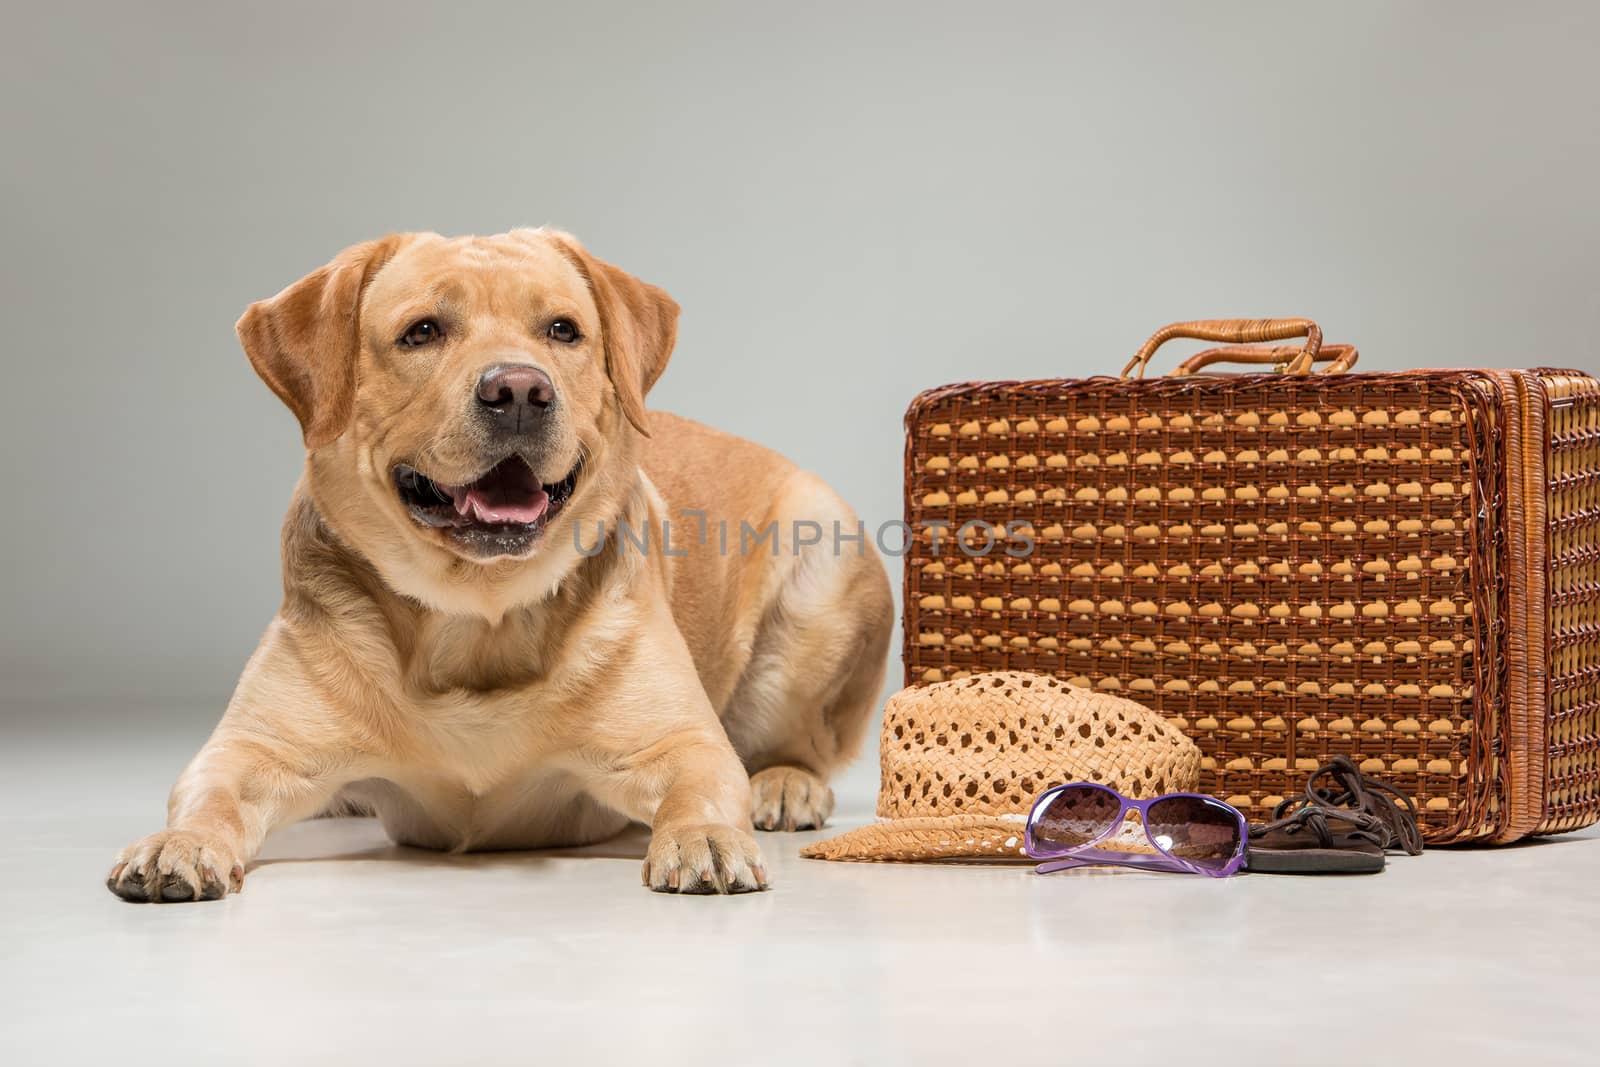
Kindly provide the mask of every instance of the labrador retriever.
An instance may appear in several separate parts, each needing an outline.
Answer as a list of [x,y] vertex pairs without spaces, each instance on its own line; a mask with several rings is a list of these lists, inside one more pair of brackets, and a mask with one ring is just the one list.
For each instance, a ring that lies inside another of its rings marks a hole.
[[[398,843],[450,851],[574,846],[611,836],[635,819],[652,827],[642,879],[653,891],[730,894],[766,888],[769,876],[751,831],[821,827],[834,805],[827,779],[856,754],[883,683],[893,610],[885,568],[853,512],[825,483],[767,449],[643,405],[674,347],[678,307],[667,294],[592,256],[569,234],[536,228],[483,238],[404,233],[353,247],[272,298],[250,306],[236,328],[252,366],[301,422],[307,458],[281,534],[284,598],[213,734],[173,787],[166,829],[134,843],[117,858],[107,884],[122,899],[157,902],[215,899],[239,889],[253,855],[273,828],[331,809],[370,811]],[[751,403],[778,401],[753,385]]]

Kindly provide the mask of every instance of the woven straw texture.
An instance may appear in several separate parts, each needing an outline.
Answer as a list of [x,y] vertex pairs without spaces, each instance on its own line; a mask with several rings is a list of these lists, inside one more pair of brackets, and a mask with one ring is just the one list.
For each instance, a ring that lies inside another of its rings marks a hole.
[[1548,465],[1550,594],[1549,711],[1547,798],[1540,833],[1564,832],[1591,824],[1600,814],[1600,668],[1600,386],[1589,376],[1557,371],[1541,371],[1552,400]]
[[1429,841],[1503,840],[1590,825],[1600,813],[1600,384],[1576,371],[1448,372],[1325,375],[1222,375],[1130,381],[1109,378],[954,385],[922,394],[907,413],[907,520],[914,534],[904,562],[906,683],[936,683],[994,669],[1023,669],[1148,703],[1196,741],[1203,754],[1201,787],[1260,819],[1329,757],[1343,753],[1415,797]]
[[857,861],[903,861],[971,860],[1012,861],[1027,859],[1023,846],[1024,818],[973,815],[956,815],[943,817],[927,817],[872,824],[803,847],[800,854],[803,858]]
[[880,787],[876,814],[885,821],[806,847],[802,856],[832,859],[904,859],[1013,858],[1021,854],[1023,819],[1038,794],[1053,785],[1073,781],[1099,781],[1134,799],[1195,790],[1199,780],[1200,752],[1192,742],[1157,713],[1126,698],[1072,687],[1050,677],[1017,672],[995,672],[903,691],[889,698],[880,737]]

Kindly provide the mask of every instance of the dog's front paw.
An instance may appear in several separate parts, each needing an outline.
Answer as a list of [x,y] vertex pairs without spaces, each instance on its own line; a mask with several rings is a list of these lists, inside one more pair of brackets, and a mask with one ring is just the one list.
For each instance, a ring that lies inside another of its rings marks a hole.
[[243,867],[221,843],[202,835],[186,831],[164,831],[149,836],[122,851],[107,878],[107,887],[123,900],[161,903],[218,899],[242,888]]
[[751,777],[753,820],[756,829],[794,831],[821,828],[833,811],[834,799],[832,791],[826,783],[808,770],[792,766],[774,766],[761,770]]
[[759,848],[751,835],[732,826],[712,824],[658,829],[653,832],[642,874],[644,884],[654,891],[701,894],[753,892],[767,888],[768,880]]

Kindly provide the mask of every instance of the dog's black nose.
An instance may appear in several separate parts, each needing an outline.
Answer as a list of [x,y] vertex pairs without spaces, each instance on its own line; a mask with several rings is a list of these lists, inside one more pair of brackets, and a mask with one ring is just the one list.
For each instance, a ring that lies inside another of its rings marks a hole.
[[479,404],[497,417],[504,417],[505,429],[517,431],[530,429],[555,399],[554,386],[547,374],[535,367],[525,364],[502,364],[490,368],[481,375],[477,385],[476,394]]

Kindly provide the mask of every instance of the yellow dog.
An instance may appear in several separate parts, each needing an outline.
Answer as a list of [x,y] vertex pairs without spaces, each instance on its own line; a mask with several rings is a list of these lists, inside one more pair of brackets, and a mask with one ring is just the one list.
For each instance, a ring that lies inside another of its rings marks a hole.
[[[635,819],[652,826],[643,881],[657,891],[742,893],[768,884],[752,830],[820,827],[834,803],[826,780],[855,754],[882,684],[893,611],[885,569],[848,506],[820,480],[764,448],[643,406],[673,349],[678,307],[664,292],[594,258],[567,234],[521,229],[485,239],[407,233],[360,245],[244,314],[237,331],[254,368],[301,421],[308,456],[281,535],[285,600],[244,672],[220,724],[172,790],[167,829],[136,842],[119,856],[107,884],[124,899],[148,901],[212,900],[240,887],[245,868],[271,829],[339,805],[372,811],[398,843],[447,850],[567,847],[607,837]],[[790,536],[800,523],[829,537]]]

